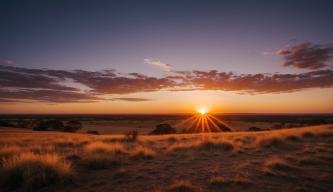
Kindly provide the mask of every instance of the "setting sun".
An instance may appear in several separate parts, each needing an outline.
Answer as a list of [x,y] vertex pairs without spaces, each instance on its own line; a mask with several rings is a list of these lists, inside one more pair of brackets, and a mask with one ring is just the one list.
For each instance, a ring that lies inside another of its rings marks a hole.
[[205,109],[198,109],[198,111],[201,115],[205,115],[207,112],[207,110]]

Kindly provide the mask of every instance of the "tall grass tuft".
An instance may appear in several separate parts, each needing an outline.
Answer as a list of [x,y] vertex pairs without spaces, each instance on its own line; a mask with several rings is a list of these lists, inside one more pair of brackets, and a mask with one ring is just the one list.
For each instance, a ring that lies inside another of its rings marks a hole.
[[107,168],[108,166],[121,164],[125,159],[127,157],[128,153],[124,145],[120,143],[115,143],[109,144],[101,142],[95,142],[89,144],[85,146],[84,151],[85,153],[84,162],[89,168],[98,169]]
[[2,166],[4,171],[2,172],[5,184],[10,187],[22,187],[27,190],[31,190],[43,187],[54,184],[65,183],[72,181],[73,171],[70,163],[65,160],[56,154],[41,154],[37,155],[32,153],[23,153],[4,160]]
[[146,160],[152,159],[155,155],[156,154],[154,150],[150,148],[142,146],[138,146],[136,147],[130,151],[131,155],[134,159],[148,159]]

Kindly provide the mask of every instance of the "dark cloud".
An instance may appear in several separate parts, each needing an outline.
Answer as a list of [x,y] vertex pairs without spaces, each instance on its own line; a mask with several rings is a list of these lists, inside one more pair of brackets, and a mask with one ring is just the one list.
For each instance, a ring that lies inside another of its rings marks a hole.
[[117,100],[124,101],[139,102],[150,101],[154,101],[152,99],[140,98],[129,98],[124,97],[120,98],[113,98],[110,100],[117,101]]
[[[309,88],[316,88],[333,87],[333,70],[320,70],[306,73],[296,74],[243,74],[239,75],[232,73],[230,73],[211,71],[206,72],[202,71],[195,71],[190,74],[186,74],[186,83],[189,85],[195,85],[196,89],[205,90],[212,90],[235,91],[246,93],[256,94],[265,93],[274,93],[289,92],[296,91]],[[191,87],[190,90],[194,90]]]
[[[216,70],[206,71],[173,71],[172,76],[168,76],[160,78],[147,76],[142,74],[135,73],[123,74],[121,75],[113,70],[93,71],[76,70],[72,71],[41,69],[33,69],[5,66],[0,66],[0,102],[23,101],[21,102],[34,101],[59,103],[78,102],[94,102],[99,101],[118,100],[138,102],[141,101],[150,101],[150,99],[121,97],[112,99],[105,99],[103,96],[115,94],[123,94],[164,90],[175,91],[210,90],[233,91],[248,94],[277,93],[297,91],[310,88],[321,88],[333,86],[333,70],[319,70],[305,73],[295,74],[237,74],[229,72],[220,72]],[[88,90],[82,90],[79,85],[85,85],[82,87],[88,87]],[[78,86],[65,82],[75,82]]]
[[62,80],[55,76],[51,76],[46,72],[41,73],[41,71],[39,70],[32,70],[13,67],[4,67],[0,66],[0,87],[11,87],[32,88],[52,89],[59,90],[75,91],[78,89],[58,84]]
[[42,90],[26,89],[12,90],[8,90],[0,89],[1,100],[0,101],[1,102],[5,101],[6,102],[10,102],[8,101],[14,102],[14,101],[18,102],[22,102],[37,101],[55,103],[64,103],[85,102],[94,102],[102,100],[102,99],[89,94],[77,92],[68,91],[54,90]]
[[311,43],[300,43],[289,48],[281,49],[277,51],[277,54],[283,56],[285,60],[285,61],[282,66],[292,66],[298,68],[304,68],[313,70],[315,69],[319,69],[327,66],[327,62],[331,59],[333,52],[333,47],[331,46],[318,45]]

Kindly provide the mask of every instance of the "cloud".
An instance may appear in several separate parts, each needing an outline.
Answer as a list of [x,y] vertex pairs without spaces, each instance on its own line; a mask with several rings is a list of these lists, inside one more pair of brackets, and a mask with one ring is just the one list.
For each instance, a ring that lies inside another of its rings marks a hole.
[[284,57],[285,61],[282,65],[286,67],[291,66],[297,68],[314,70],[323,68],[327,66],[327,62],[332,58],[333,51],[333,47],[331,46],[318,45],[311,43],[307,42],[305,43],[301,43],[287,48],[279,49],[276,53],[276,54]]
[[164,63],[157,59],[152,59],[146,58],[145,60],[144,58],[144,63],[147,64],[149,64],[157,66],[161,68],[166,71],[171,71],[172,67],[172,65],[170,64]]
[[2,59],[4,60],[0,60],[0,64],[5,65],[12,65],[16,63],[12,60],[8,59]]
[[102,99],[97,97],[89,94],[77,92],[70,91],[52,90],[47,90],[25,89],[20,89],[10,90],[0,89],[0,102],[22,102],[37,101],[41,102],[58,103],[70,103],[81,102],[79,103],[88,102],[94,102],[104,100]]
[[[0,66],[0,102],[29,102],[33,101],[42,102],[62,103],[77,102],[86,102],[109,101],[106,96],[118,94],[125,95],[130,93],[149,92],[165,90],[166,91],[186,91],[203,90],[234,91],[241,94],[254,94],[277,93],[293,92],[313,88],[324,88],[333,87],[333,71],[328,69],[296,74],[281,74],[277,73],[271,74],[239,74],[214,70],[206,71],[173,71],[172,76],[159,77],[151,77],[143,74],[135,73],[120,74],[112,70],[94,71],[76,70],[72,71],[43,69],[32,69],[8,66]],[[151,101],[151,99],[122,97],[111,99],[112,100],[117,100],[137,102],[144,101]]]
[[124,101],[139,102],[150,101],[154,101],[152,99],[140,98],[132,98],[123,97],[119,98],[113,98],[110,100],[117,101],[117,100]]
[[[219,72],[215,70],[210,71],[194,71],[191,73],[186,75],[185,80],[187,85],[194,85],[197,90],[211,90],[232,91],[236,91],[240,93],[256,94],[271,93],[275,93],[292,92],[310,88],[322,88],[333,87],[333,70],[321,70],[298,74],[242,74],[238,75],[233,73]],[[193,87],[188,89],[193,90]]]

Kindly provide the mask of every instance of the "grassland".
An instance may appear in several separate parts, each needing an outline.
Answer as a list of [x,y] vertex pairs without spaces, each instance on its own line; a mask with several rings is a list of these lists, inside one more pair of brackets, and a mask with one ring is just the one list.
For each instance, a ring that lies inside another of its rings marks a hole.
[[333,131],[333,125],[324,125],[299,128],[256,132],[207,133],[201,134],[184,134],[160,136],[139,136],[137,140],[131,141],[123,135],[92,135],[76,133],[48,132],[33,132],[26,129],[4,128],[0,129],[0,181],[1,185],[0,191],[157,191],[289,191],[329,191],[333,189]]

